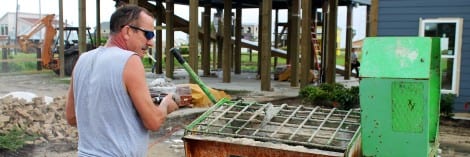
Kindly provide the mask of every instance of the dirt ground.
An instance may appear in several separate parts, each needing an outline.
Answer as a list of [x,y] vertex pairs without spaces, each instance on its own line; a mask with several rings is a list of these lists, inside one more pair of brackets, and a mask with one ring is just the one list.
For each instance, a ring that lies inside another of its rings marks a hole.
[[[24,75],[0,74],[0,97],[10,92],[20,91],[36,93],[39,96],[47,96],[54,97],[65,96],[68,88],[68,83],[67,79],[62,79],[49,72]],[[446,157],[466,157],[470,156],[470,121],[466,120],[454,120],[442,119],[439,128],[439,136],[441,152],[441,156]],[[180,128],[169,126],[161,133],[156,137],[152,137],[152,142],[149,147],[149,156],[184,157],[184,150],[182,147],[182,141],[179,139],[164,138],[172,134],[182,134],[182,129]],[[49,146],[29,146],[29,150],[33,149],[35,151],[30,151],[31,156],[58,157],[76,156],[76,144],[57,144],[53,147]],[[287,99],[273,102],[273,104],[279,103],[296,104],[301,102],[297,99]],[[0,154],[0,157],[5,156],[16,156],[13,154]]]

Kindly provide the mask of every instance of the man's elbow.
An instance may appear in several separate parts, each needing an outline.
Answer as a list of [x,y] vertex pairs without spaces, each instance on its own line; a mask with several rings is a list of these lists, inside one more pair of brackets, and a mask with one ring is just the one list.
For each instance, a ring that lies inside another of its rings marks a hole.
[[152,122],[148,123],[144,123],[144,127],[149,130],[152,131],[158,131],[165,121],[166,118],[163,116],[157,116]]
[[151,131],[158,131],[161,125],[162,124],[154,124],[152,125],[148,125],[144,126],[147,127],[145,128]]
[[66,116],[67,123],[72,126],[74,127],[78,126],[77,125],[76,117],[72,116]]

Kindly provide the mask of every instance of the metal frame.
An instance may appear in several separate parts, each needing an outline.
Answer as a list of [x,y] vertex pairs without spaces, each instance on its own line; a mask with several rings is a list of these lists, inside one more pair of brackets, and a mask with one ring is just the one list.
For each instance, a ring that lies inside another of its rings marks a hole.
[[220,101],[192,123],[187,126],[185,134],[222,137],[247,138],[265,142],[282,143],[292,145],[300,145],[309,148],[315,148],[339,152],[346,152],[360,131],[360,110],[339,110],[335,108],[329,109],[318,107],[309,107],[301,105],[297,106],[290,106],[286,104],[280,105],[266,104],[262,104],[254,102],[248,103],[241,101],[232,102],[225,99]]

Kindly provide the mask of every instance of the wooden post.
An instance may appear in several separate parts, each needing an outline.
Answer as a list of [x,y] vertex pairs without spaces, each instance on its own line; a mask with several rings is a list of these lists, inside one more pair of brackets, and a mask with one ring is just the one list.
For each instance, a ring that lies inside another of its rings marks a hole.
[[174,45],[174,1],[172,0],[166,0],[166,43],[165,49],[166,55],[166,77],[170,78],[174,78],[173,72],[174,70],[174,58],[173,54],[169,51]]
[[65,50],[64,41],[64,35],[63,28],[64,30],[63,21],[63,0],[59,0],[59,64],[60,66],[59,77],[64,77],[65,75],[65,59],[64,48]]
[[258,33],[258,42],[257,65],[257,79],[260,79],[261,75],[261,48],[262,42],[261,44],[262,38],[262,32],[264,31],[262,25],[263,22],[262,17],[262,4],[261,5],[260,3],[259,8],[260,6],[259,11]]
[[7,48],[2,48],[2,61],[3,59],[2,66],[2,72],[8,72],[9,70],[9,66],[7,61],[8,59],[8,53]]
[[222,68],[223,70],[223,82],[226,83],[230,83],[231,81],[231,73],[232,57],[231,59],[232,54],[231,33],[231,20],[232,22],[231,16],[232,4],[232,0],[224,0],[224,16],[223,37],[223,48],[224,50],[222,58],[223,58]]
[[326,81],[326,77],[327,55],[327,43],[329,43],[328,34],[327,27],[328,29],[328,20],[326,19],[329,19],[328,10],[328,3],[323,3],[322,10],[323,17],[322,20],[322,36],[321,55],[321,60],[320,79],[319,83],[325,83]]
[[203,71],[203,76],[210,76],[210,49],[211,37],[210,39],[211,32],[210,28],[211,28],[210,22],[211,18],[210,19],[211,11],[211,4],[210,6],[211,0],[206,0],[205,3],[204,7],[204,11],[202,20],[203,20],[202,24],[204,35],[203,33],[203,38],[202,42],[203,46],[202,45],[201,63]]
[[351,75],[351,61],[352,43],[352,13],[353,9],[352,4],[349,4],[347,7],[347,20],[346,38],[345,57],[345,66],[344,64],[345,69],[344,78],[345,80],[349,80]]
[[272,47],[271,40],[271,20],[272,12],[271,14],[272,6],[272,0],[263,0],[262,7],[262,33],[260,53],[261,53],[261,90],[264,91],[271,91],[271,45]]
[[299,26],[300,26],[299,21],[300,12],[299,11],[300,4],[299,0],[292,0],[291,6],[289,12],[289,16],[290,22],[288,26],[288,33],[289,31],[288,37],[289,43],[288,48],[289,46],[289,52],[288,52],[291,65],[291,70],[290,83],[291,87],[296,87],[300,84],[298,82],[299,56]]
[[78,30],[79,36],[79,40],[78,38],[79,44],[79,52],[80,54],[85,52],[87,51],[86,46],[86,39],[87,41],[86,32],[87,32],[86,27],[86,0],[79,0],[79,32]]
[[[274,26],[275,24],[274,31],[274,48],[278,48],[279,47],[278,43],[279,45],[279,32],[278,28],[279,18],[279,9],[275,9],[275,19]],[[278,60],[278,57],[274,56],[274,60],[273,69],[276,69]]]
[[[212,43],[212,48],[211,55],[212,55],[211,59],[212,65],[211,64],[212,68],[213,69],[217,69],[217,41],[216,41]],[[216,39],[218,38],[216,35]]]
[[[150,46],[147,50],[147,52],[151,55],[153,55],[153,51],[151,47]],[[151,65],[154,65],[152,64],[153,62],[151,58],[147,58],[147,62]]]
[[[199,47],[199,42],[198,38],[199,34],[198,17],[198,12],[199,0],[190,0],[190,8],[189,12],[190,16],[189,25],[189,64],[194,71],[198,74],[198,67]],[[190,83],[196,83],[190,76],[189,84]]]
[[[292,28],[292,9],[294,1],[300,1],[298,0],[294,0],[289,3],[288,2],[287,11],[287,34],[286,32],[287,40],[286,44],[287,48],[286,50],[287,54],[286,59],[286,64],[289,65],[291,64],[291,53],[289,52],[292,52],[291,47],[292,49],[291,45],[292,33],[291,34]],[[284,27],[283,29],[285,29]]]
[[249,61],[251,64],[252,60],[252,49],[250,48],[248,48],[249,54]]
[[96,0],[96,23],[95,38],[96,36],[95,41],[95,46],[98,47],[101,45],[101,30],[100,13],[100,0]]
[[41,48],[36,48],[36,58],[38,59],[37,64],[37,71],[41,71],[42,69],[42,59]]
[[300,61],[301,63],[300,71],[301,76],[300,77],[300,87],[302,88],[307,86],[312,80],[309,79],[311,63],[312,63],[311,38],[312,38],[311,33],[311,28],[312,22],[311,24],[312,5],[311,0],[302,0],[302,16],[301,27],[302,31],[301,40],[301,56],[302,56]]
[[377,36],[378,28],[377,30],[378,25],[377,23],[378,16],[379,0],[371,0],[371,6],[368,6],[367,9],[368,18],[367,23],[368,23],[367,26],[368,27],[367,29],[366,36],[369,37]]
[[[156,29],[155,51],[155,52],[154,56],[157,61],[157,62],[154,68],[156,74],[162,74],[163,72],[162,68],[163,62],[163,44],[162,39],[163,41],[162,29]],[[156,26],[160,28],[161,28],[164,18],[164,10],[162,10],[162,2],[157,2],[156,9],[157,7]]]
[[222,68],[222,64],[223,48],[223,31],[222,14],[222,10],[218,11],[218,33],[217,31],[218,37],[217,43],[218,47],[217,56],[217,69],[221,69]]
[[331,84],[335,83],[336,73],[336,53],[337,25],[337,13],[338,1],[336,0],[330,0],[329,2],[328,29],[327,27],[328,35],[327,51],[326,64],[326,83]]
[[235,30],[235,49],[234,54],[235,70],[235,74],[241,74],[241,47],[242,29],[242,9],[239,5],[236,9],[236,13]]

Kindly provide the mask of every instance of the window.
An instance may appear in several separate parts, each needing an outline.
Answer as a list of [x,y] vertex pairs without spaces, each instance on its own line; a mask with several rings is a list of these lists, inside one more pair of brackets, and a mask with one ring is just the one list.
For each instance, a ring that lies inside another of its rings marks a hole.
[[6,24],[1,24],[0,27],[0,35],[8,35],[8,25]]
[[449,93],[458,94],[458,90],[460,78],[460,70],[461,50],[462,38],[463,18],[435,18],[431,19],[420,19],[419,32],[419,36],[434,37],[441,37],[441,93]]

